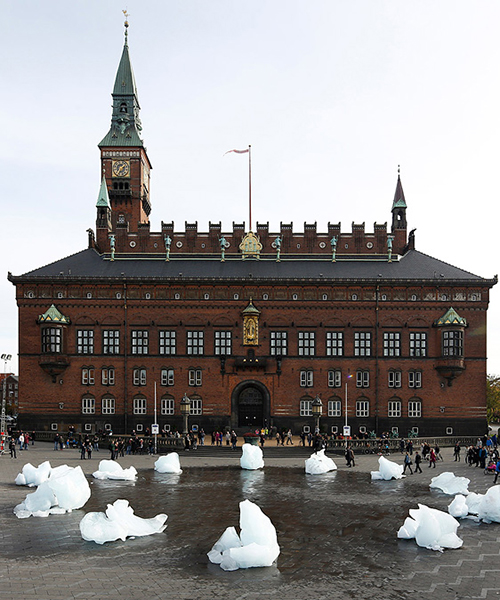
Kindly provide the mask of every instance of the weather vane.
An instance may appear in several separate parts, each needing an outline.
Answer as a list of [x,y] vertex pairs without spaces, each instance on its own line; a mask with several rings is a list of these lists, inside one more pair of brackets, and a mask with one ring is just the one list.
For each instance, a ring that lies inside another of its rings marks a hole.
[[129,14],[127,10],[122,10],[123,13],[125,17],[125,24],[124,22],[125,30],[125,43],[127,44],[128,33],[128,29],[129,25],[128,20]]

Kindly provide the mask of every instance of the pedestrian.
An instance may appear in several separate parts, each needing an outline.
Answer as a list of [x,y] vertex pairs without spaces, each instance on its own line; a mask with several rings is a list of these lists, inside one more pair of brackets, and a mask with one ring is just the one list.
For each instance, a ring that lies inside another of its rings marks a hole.
[[9,446],[10,454],[11,458],[17,458],[16,447],[16,442],[14,438],[12,436],[10,439]]
[[236,432],[233,430],[232,429],[231,436],[231,442],[232,450],[236,450],[237,448],[237,440],[238,438]]
[[407,468],[409,469],[411,474],[413,474],[413,471],[411,467],[412,463],[412,461],[408,452],[405,453],[404,461],[404,465],[403,474],[405,474]]
[[500,473],[500,460],[498,460],[495,466],[495,476],[493,484],[496,484],[498,477]]
[[435,468],[436,464],[436,457],[435,450],[432,448],[430,448],[429,457],[429,468],[431,468],[431,467]]
[[436,457],[436,461],[439,460],[443,461],[443,459],[440,453],[440,448],[437,442],[434,448],[435,453]]
[[84,442],[81,443],[80,451],[81,457],[80,455],[81,460],[85,460],[86,456],[86,447]]
[[461,449],[460,444],[461,443],[457,442],[454,447],[454,461],[456,461],[460,462],[460,453]]
[[418,451],[417,451],[415,455],[415,474],[418,472],[422,473],[422,471],[420,465],[422,458]]
[[92,445],[89,440],[85,446],[87,454],[87,458],[90,460],[92,457]]
[[293,445],[292,432],[292,431],[290,428],[287,433],[287,439],[286,443],[287,445],[289,444]]

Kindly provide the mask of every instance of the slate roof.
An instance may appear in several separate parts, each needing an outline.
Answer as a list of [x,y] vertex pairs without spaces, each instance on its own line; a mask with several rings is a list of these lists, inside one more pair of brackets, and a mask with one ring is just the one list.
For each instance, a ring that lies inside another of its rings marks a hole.
[[128,255],[124,258],[116,257],[114,261],[92,249],[87,249],[80,252],[19,276],[8,275],[11,282],[46,280],[91,280],[97,282],[115,279],[122,280],[186,281],[190,280],[207,281],[259,280],[276,282],[285,281],[324,281],[339,282],[388,281],[393,282],[452,281],[480,285],[494,285],[498,278],[486,279],[453,266],[412,249],[397,261],[358,259],[333,262],[327,258],[304,257],[300,258],[283,256],[280,263],[270,257],[257,260],[226,257],[225,262],[221,262],[220,257],[195,255],[183,258],[172,257],[167,262],[164,255],[147,256],[141,255]]

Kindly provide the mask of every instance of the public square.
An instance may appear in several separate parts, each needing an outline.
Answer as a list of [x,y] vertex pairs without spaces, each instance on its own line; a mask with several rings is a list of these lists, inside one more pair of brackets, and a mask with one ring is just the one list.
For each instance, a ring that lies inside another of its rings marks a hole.
[[[33,599],[112,599],[173,598],[184,600],[223,598],[254,600],[261,598],[315,600],[337,598],[411,599],[494,598],[500,597],[500,524],[482,524],[464,518],[457,532],[464,542],[462,549],[436,552],[418,547],[414,540],[397,540],[396,533],[411,509],[421,503],[445,511],[452,498],[429,488],[431,478],[446,470],[470,479],[469,491],[484,493],[493,483],[493,476],[462,462],[453,462],[451,448],[443,449],[444,460],[434,470],[423,464],[423,472],[397,481],[371,481],[370,471],[378,468],[378,455],[357,455],[355,468],[347,468],[342,455],[332,455],[339,470],[322,476],[305,475],[304,462],[310,450],[296,447],[275,448],[273,442],[264,448],[265,468],[258,471],[244,471],[239,467],[240,450],[207,447],[181,454],[182,475],[157,474],[153,468],[156,457],[145,455],[119,458],[122,467],[135,466],[139,474],[136,482],[94,480],[91,474],[110,453],[103,449],[83,462],[77,449],[54,452],[51,444],[38,442],[12,460],[8,454],[0,456],[0,518],[3,553],[0,571],[0,598]],[[36,467],[46,459],[53,464],[81,465],[91,484],[92,496],[83,509],[67,514],[41,518],[17,519],[12,509],[33,490],[13,484],[17,474],[28,461]],[[276,526],[281,552],[275,567],[225,572],[208,561],[206,554],[228,525],[238,526],[239,502],[246,498],[258,504]],[[78,524],[86,512],[103,510],[117,498],[126,498],[139,517],[150,517],[163,512],[168,515],[168,526],[163,534],[100,545],[82,540]],[[402,464],[402,454],[396,453],[389,458]]]

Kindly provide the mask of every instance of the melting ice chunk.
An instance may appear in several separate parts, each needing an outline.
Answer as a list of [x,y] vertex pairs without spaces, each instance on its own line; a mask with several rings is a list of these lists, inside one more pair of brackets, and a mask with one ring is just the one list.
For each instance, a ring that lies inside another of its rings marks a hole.
[[126,469],[123,469],[120,464],[112,460],[101,460],[99,464],[98,470],[93,473],[93,477],[100,480],[110,479],[111,480],[120,480],[135,481],[137,474],[136,468],[132,466]]
[[91,493],[89,484],[80,466],[74,468],[66,465],[62,465],[51,470],[50,476],[48,480],[40,484],[35,492],[27,495],[25,501],[15,507],[14,512],[18,518],[25,518],[31,516],[45,516],[58,513],[67,512],[83,507],[90,497]]
[[447,494],[451,495],[460,494],[467,495],[469,494],[468,487],[470,480],[464,477],[457,477],[451,472],[443,472],[438,476],[431,479],[430,488],[438,489]]
[[159,457],[155,463],[154,469],[160,473],[171,473],[178,474],[182,473],[179,456],[177,452],[172,452],[164,456]]
[[477,519],[487,523],[496,522],[500,522],[500,487],[494,486],[487,490],[486,494],[482,494],[470,493],[466,498],[461,495],[457,495],[452,503],[449,505],[448,510],[451,515],[455,517],[465,517],[469,514],[477,515]]
[[307,474],[323,474],[333,470],[337,470],[337,466],[333,460],[325,455],[325,450],[321,448],[317,453],[313,453],[310,458],[305,461],[305,470]]
[[433,550],[441,551],[445,548],[460,548],[464,542],[457,536],[456,532],[459,526],[459,522],[450,514],[419,504],[419,509],[410,509],[410,517],[407,517],[403,525],[398,531],[397,537],[401,539],[415,539],[419,546]]
[[240,503],[240,537],[234,527],[228,527],[208,554],[209,560],[215,564],[220,564],[222,569],[229,571],[245,568],[271,566],[281,552],[277,540],[276,530],[271,521],[261,510],[257,505],[246,500]]
[[262,450],[257,446],[251,445],[253,444],[244,443],[242,447],[242,455],[240,461],[241,468],[249,470],[254,470],[259,469],[264,467],[264,463]]
[[16,485],[27,485],[30,487],[38,486],[49,478],[51,471],[51,466],[49,461],[45,461],[38,466],[40,467],[35,467],[30,463],[25,464],[22,469],[22,472],[18,474],[15,480]]
[[379,471],[371,471],[371,480],[384,480],[399,479],[403,478],[403,465],[400,465],[389,460],[382,456],[379,456]]
[[112,504],[108,504],[106,513],[91,512],[84,516],[80,523],[80,529],[83,539],[87,541],[93,541],[100,544],[120,539],[124,541],[128,537],[140,537],[163,532],[166,527],[167,514],[159,514],[150,519],[144,519],[135,515],[127,500],[119,499]]

